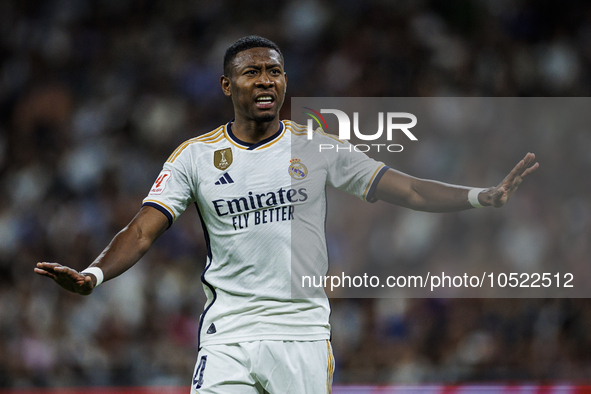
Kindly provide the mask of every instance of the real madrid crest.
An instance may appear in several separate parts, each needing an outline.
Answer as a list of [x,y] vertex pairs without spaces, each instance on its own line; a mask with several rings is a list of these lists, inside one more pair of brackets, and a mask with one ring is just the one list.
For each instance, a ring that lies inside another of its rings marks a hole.
[[293,157],[290,161],[290,165],[288,171],[291,177],[295,179],[304,179],[307,175],[308,170],[307,170],[306,166],[302,163],[301,163],[300,159],[294,158]]
[[225,170],[231,165],[233,161],[233,157],[231,148],[225,148],[227,149],[218,150],[214,152],[214,166],[221,170]]

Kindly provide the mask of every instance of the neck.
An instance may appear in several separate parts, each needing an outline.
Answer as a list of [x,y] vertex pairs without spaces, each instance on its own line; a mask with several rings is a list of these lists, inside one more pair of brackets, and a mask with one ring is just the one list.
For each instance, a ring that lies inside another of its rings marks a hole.
[[259,122],[249,119],[247,120],[236,117],[232,125],[232,131],[236,137],[242,141],[249,143],[256,143],[269,137],[276,133],[279,129],[279,118],[277,117],[268,122]]

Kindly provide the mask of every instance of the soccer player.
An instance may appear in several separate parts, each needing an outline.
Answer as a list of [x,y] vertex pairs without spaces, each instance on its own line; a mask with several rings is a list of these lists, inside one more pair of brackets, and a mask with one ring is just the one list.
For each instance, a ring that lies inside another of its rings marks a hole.
[[[90,294],[96,286],[121,274],[138,261],[155,241],[190,204],[195,204],[200,215],[208,247],[207,263],[201,278],[207,298],[199,329],[199,351],[192,383],[192,393],[272,393],[330,393],[334,363],[330,344],[329,305],[326,296],[319,298],[291,297],[291,269],[314,269],[325,275],[328,265],[324,228],[326,183],[371,202],[380,200],[416,210],[435,212],[459,211],[481,206],[502,207],[526,176],[539,166],[529,152],[495,188],[475,189],[416,178],[391,169],[359,152],[326,153],[321,159],[310,154],[318,143],[335,142],[335,137],[316,131],[313,140],[307,139],[305,127],[277,118],[286,94],[287,81],[282,53],[274,43],[261,37],[251,36],[240,39],[228,49],[224,58],[224,74],[220,80],[223,93],[232,99],[235,119],[208,133],[181,144],[168,158],[136,217],[111,242],[92,264],[81,273],[56,263],[39,262],[34,272],[52,279],[67,290],[84,295]],[[298,239],[307,239],[301,248],[291,235],[298,221]]]

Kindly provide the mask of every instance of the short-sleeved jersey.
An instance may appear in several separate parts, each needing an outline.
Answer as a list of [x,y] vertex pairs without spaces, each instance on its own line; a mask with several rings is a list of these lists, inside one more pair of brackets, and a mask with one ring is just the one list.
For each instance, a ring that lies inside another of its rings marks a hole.
[[[170,224],[191,204],[195,203],[201,218],[208,247],[207,263],[201,277],[208,302],[200,319],[199,345],[230,343],[258,340],[321,340],[330,338],[330,306],[326,296],[310,298],[292,296],[292,267],[305,270],[311,266],[316,275],[327,273],[328,259],[325,234],[326,203],[325,188],[329,184],[371,202],[375,188],[387,167],[352,149],[350,144],[317,130],[312,139],[307,139],[306,127],[285,120],[280,122],[280,129],[272,136],[255,144],[243,143],[232,133],[231,122],[210,132],[181,144],[168,159],[143,204],[154,207],[167,216]],[[319,153],[320,144],[338,145],[341,149],[326,149]]]

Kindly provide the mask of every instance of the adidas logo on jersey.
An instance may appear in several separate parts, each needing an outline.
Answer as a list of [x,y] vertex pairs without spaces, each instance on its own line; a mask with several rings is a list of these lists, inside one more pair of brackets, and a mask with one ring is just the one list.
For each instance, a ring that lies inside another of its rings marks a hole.
[[216,328],[213,322],[209,327],[206,333],[209,334],[213,334],[217,332]]
[[222,177],[221,176],[217,182],[215,182],[215,185],[219,185],[224,184],[234,183],[233,179],[230,177],[229,173],[225,173]]

